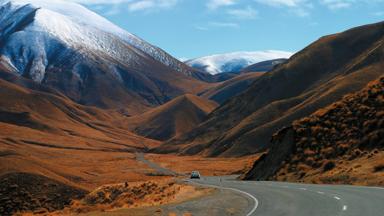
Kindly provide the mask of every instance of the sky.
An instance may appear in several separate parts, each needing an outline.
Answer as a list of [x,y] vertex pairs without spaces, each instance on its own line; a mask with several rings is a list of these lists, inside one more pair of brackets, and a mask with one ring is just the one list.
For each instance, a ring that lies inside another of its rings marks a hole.
[[384,21],[384,0],[66,0],[80,3],[108,19],[119,26],[168,52],[175,57],[182,59],[189,59],[208,55],[238,51],[279,50],[294,52],[299,51],[322,36],[339,32],[361,25],[377,22]]

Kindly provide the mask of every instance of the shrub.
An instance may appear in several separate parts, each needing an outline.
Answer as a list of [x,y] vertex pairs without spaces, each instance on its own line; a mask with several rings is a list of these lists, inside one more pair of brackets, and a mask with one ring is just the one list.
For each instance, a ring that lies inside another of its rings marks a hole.
[[374,172],[383,172],[384,170],[384,164],[379,164],[381,165],[376,165],[374,168]]
[[335,169],[336,164],[335,166],[335,162],[331,161],[329,161],[325,163],[323,168],[324,172],[326,172],[332,170],[334,167]]

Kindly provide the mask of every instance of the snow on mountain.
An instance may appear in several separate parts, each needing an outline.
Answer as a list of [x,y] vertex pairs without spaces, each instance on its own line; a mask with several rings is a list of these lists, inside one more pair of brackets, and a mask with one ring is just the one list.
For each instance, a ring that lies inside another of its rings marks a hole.
[[284,51],[270,50],[265,51],[245,52],[236,52],[221,54],[219,54],[198,58],[186,61],[185,63],[194,68],[202,70],[214,75],[219,73],[226,72],[239,72],[244,68],[248,66],[259,62],[276,59],[286,58],[290,58],[294,53]]
[[[0,23],[5,23],[12,15],[20,10],[26,11],[26,7],[37,11],[33,22],[24,30],[34,32],[35,34],[48,33],[56,39],[58,39],[73,47],[79,48],[83,47],[104,53],[115,58],[134,61],[133,56],[121,56],[119,51],[122,47],[117,47],[114,42],[118,39],[123,41],[154,59],[175,70],[183,73],[189,76],[194,76],[193,72],[179,61],[157,47],[150,44],[130,33],[118,27],[106,19],[78,4],[59,0],[0,0]],[[27,17],[19,16],[14,18],[24,19]],[[1,29],[8,27],[0,24]],[[18,21],[23,23],[23,20]]]
[[150,44],[122,29],[95,13],[78,4],[59,0],[0,0],[0,69],[4,68],[16,74],[57,89],[75,101],[88,105],[110,108],[120,108],[129,106],[133,109],[142,110],[138,103],[148,106],[159,105],[181,94],[197,91],[205,85],[205,84],[193,78],[203,79],[210,78],[209,74],[195,70],[174,58],[159,48]]

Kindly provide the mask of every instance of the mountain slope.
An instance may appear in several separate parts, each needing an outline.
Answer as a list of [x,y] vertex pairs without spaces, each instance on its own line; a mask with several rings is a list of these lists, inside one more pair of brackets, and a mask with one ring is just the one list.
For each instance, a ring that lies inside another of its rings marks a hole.
[[226,72],[240,72],[244,68],[250,65],[260,62],[268,60],[283,58],[289,58],[293,53],[282,51],[269,50],[267,51],[245,52],[236,52],[223,54],[219,54],[192,59],[185,62],[186,64],[199,70],[207,72],[214,75],[215,74]]
[[[0,181],[3,197],[7,204],[1,203],[0,211],[2,215],[9,215],[9,211],[21,210],[23,204],[28,209],[45,208],[52,207],[61,209],[72,198],[85,193],[84,189],[88,190],[103,182],[135,180],[142,179],[144,175],[142,166],[136,163],[132,152],[143,151],[158,146],[159,142],[141,137],[131,132],[120,124],[114,124],[115,121],[127,121],[127,117],[115,111],[79,105],[57,91],[28,79],[17,76],[13,73],[3,72],[0,68]],[[126,169],[135,169],[137,173],[127,173]],[[54,200],[54,202],[47,202],[44,197]],[[25,191],[15,190],[14,185]],[[52,183],[57,187],[46,187]],[[32,189],[30,182],[34,182]],[[61,197],[56,197],[58,192]],[[31,196],[25,197],[26,193]],[[29,185],[25,183],[29,181]]]
[[243,92],[259,77],[264,73],[259,72],[255,72],[253,73],[241,74],[218,85],[209,89],[202,94],[201,97],[202,97],[215,101],[220,104],[221,104],[233,97]]
[[261,160],[256,161],[253,168],[243,177],[247,179],[268,179],[290,181],[299,181],[323,183],[331,183],[348,184],[355,183],[373,185],[384,185],[384,159],[384,76],[382,78],[371,83],[364,89],[358,93],[347,95],[341,100],[302,119],[296,121],[288,128],[277,133],[273,138],[274,142],[271,149],[267,155],[263,156]]
[[123,30],[96,14],[77,4],[58,0],[51,1],[43,0],[1,0],[0,5],[0,64],[9,71],[43,84],[55,88],[77,102],[87,105],[93,105],[104,108],[128,108],[131,114],[144,110],[148,107],[161,104],[179,95],[189,92],[196,92],[202,90],[206,84],[193,78],[208,75],[194,70],[170,56],[160,49],[149,44],[135,36]]
[[140,135],[157,140],[166,140],[189,131],[194,128],[203,121],[212,110],[217,107],[217,103],[190,94],[186,94],[178,97],[161,106],[155,108],[145,113],[127,119],[127,123],[131,130]]
[[241,70],[242,73],[255,72],[266,72],[270,71],[276,67],[277,66],[287,61],[287,59],[275,59],[273,60],[265,61],[254,64],[246,67]]
[[376,79],[383,74],[384,60],[384,22],[351,29],[345,32],[324,37],[293,56],[289,61],[272,71],[258,78],[246,92],[232,99],[214,111],[207,120],[194,130],[164,144],[158,151],[178,151],[190,154],[195,153],[202,153],[208,155],[243,155],[262,151],[268,148],[270,136],[278,129],[289,124],[295,120],[310,114],[320,108],[328,105],[340,99],[343,95],[360,90],[369,82]]
[[16,76],[0,70],[0,94],[1,98],[0,103],[0,121],[1,133],[0,140],[10,140],[17,143],[25,143],[35,145],[50,146],[54,148],[71,149],[89,149],[111,151],[132,151],[136,149],[145,149],[149,146],[157,145],[156,141],[143,138],[132,133],[125,128],[112,123],[114,121],[126,121],[127,117],[117,112],[111,111],[107,111],[93,107],[87,107],[75,103],[63,95],[52,89],[47,88],[30,80]]

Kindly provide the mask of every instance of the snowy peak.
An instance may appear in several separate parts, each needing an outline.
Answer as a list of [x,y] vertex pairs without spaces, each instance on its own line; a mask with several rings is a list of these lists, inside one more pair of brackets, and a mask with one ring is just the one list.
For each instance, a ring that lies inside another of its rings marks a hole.
[[45,37],[57,39],[71,47],[77,49],[91,49],[94,51],[101,52],[110,57],[120,60],[128,59],[131,63],[136,61],[133,55],[123,56],[119,50],[128,47],[136,49],[135,54],[151,58],[171,68],[188,76],[199,77],[204,76],[194,74],[199,72],[195,71],[159,48],[150,44],[134,35],[124,30],[102,17],[79,4],[60,0],[0,0],[0,27],[6,27],[1,25],[3,21],[16,14],[16,22],[24,22],[27,17],[20,14],[20,10],[28,11],[37,11],[33,18],[33,22],[25,30],[33,33],[34,35],[39,34],[46,34]]
[[266,51],[244,52],[236,52],[223,54],[219,54],[198,58],[186,61],[185,63],[192,67],[198,69],[203,70],[211,74],[216,74],[224,72],[239,72],[244,68],[253,64],[258,63],[264,61],[276,59],[289,58],[294,54],[290,52],[271,50]]
[[208,77],[206,74],[193,69],[156,47],[120,28],[97,14],[78,4],[59,0],[0,0],[0,68],[7,68],[10,72],[56,89],[75,101],[87,105],[92,105],[104,108],[127,108],[133,113],[142,111],[146,107],[162,104],[175,97],[185,93],[194,93],[205,87],[205,83],[199,81],[193,78]]
[[[59,14],[63,17],[65,17],[76,23],[96,28],[118,35],[124,35],[128,33],[111,22],[79,4],[74,3],[66,1],[58,0],[0,0],[0,6],[2,7],[8,4],[11,9],[16,9],[27,6],[32,8],[48,10],[55,13],[56,15]],[[46,22],[52,22],[51,17],[41,17]]]

